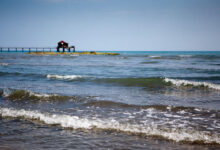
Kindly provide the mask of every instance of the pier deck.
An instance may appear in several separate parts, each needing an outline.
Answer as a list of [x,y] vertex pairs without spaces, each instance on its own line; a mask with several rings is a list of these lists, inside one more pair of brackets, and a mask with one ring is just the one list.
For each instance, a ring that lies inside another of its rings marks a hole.
[[0,47],[0,52],[52,52],[56,51],[56,47]]

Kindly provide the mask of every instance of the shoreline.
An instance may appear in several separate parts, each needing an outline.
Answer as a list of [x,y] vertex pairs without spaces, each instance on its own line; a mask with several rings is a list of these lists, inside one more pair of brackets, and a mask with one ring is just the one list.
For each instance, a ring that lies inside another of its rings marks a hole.
[[28,52],[28,54],[39,55],[120,55],[119,53],[105,52],[97,52],[93,51],[89,52],[88,51],[84,52]]

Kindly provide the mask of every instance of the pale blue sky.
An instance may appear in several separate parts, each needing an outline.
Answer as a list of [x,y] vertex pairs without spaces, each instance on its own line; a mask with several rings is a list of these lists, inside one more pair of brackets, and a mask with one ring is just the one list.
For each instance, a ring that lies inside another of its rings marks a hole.
[[0,46],[56,46],[58,41],[63,40],[75,45],[77,49],[84,50],[220,50],[220,0],[0,0]]

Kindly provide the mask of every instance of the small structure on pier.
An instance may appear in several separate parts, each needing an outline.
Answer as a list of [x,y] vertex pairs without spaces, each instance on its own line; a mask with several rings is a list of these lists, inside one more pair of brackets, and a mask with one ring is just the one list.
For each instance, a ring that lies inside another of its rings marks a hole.
[[58,41],[57,52],[60,52],[60,48],[64,49],[63,50],[64,53],[66,48],[67,50],[68,48],[69,53],[70,52],[72,47],[74,53],[75,51],[75,46],[69,46],[69,44],[68,43],[64,41],[60,41],[59,43]]

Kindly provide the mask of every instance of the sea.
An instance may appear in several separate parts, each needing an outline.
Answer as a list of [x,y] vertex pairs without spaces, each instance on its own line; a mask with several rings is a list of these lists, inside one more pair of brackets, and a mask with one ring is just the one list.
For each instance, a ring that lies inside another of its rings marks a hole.
[[43,149],[47,150],[96,149],[125,149],[164,150],[220,150],[220,51],[119,51],[119,55],[112,56],[108,55],[31,55],[27,53],[17,52],[4,52],[0,53],[0,149],[9,150],[38,150]]

